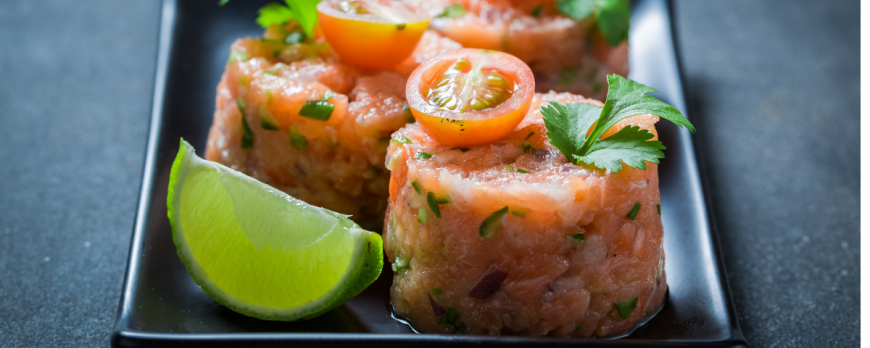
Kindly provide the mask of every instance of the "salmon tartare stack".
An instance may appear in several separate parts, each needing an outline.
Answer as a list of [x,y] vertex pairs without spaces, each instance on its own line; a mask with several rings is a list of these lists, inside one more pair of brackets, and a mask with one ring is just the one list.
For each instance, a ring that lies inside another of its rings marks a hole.
[[[416,120],[393,134],[385,166],[390,170],[390,199],[385,219],[384,246],[395,273],[390,298],[395,312],[421,332],[496,335],[611,337],[628,333],[656,313],[664,304],[666,288],[657,158],[663,157],[654,125],[661,117],[691,128],[678,111],[651,97],[631,100],[655,90],[614,75],[608,78],[612,90],[605,103],[567,93],[534,94],[534,82],[528,67],[515,57],[500,52],[464,49],[446,52],[418,67],[408,82],[407,97]],[[476,129],[480,122],[489,122],[483,131]],[[512,92],[499,97],[500,88]],[[585,152],[581,144],[591,144]]]
[[[388,192],[389,173],[385,171],[384,159],[391,134],[413,120],[405,100],[405,76],[423,61],[440,51],[462,46],[427,29],[428,18],[424,13],[423,25],[408,25],[401,33],[417,32],[411,43],[392,43],[399,46],[410,46],[404,56],[376,57],[371,61],[392,60],[391,68],[360,66],[367,62],[350,62],[335,52],[339,45],[325,40],[331,32],[325,23],[309,34],[295,21],[268,26],[262,38],[241,38],[232,43],[228,64],[217,88],[216,108],[207,143],[206,158],[242,172],[308,203],[349,215],[365,229],[381,230]],[[332,23],[341,30],[341,23]],[[394,24],[389,30],[396,31]]]

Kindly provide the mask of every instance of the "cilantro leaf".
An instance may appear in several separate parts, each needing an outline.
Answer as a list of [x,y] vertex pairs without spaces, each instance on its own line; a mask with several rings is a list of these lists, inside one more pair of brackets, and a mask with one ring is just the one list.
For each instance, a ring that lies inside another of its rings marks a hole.
[[628,39],[630,19],[630,9],[628,1],[618,0],[598,0],[600,9],[597,15],[598,28],[605,37],[606,43],[610,46],[616,46]]
[[556,0],[556,8],[562,13],[568,17],[576,21],[580,21],[592,15],[596,5],[596,0]]
[[579,161],[601,168],[606,168],[616,173],[623,168],[621,162],[633,168],[646,169],[646,162],[659,163],[659,158],[664,158],[664,154],[661,150],[666,148],[659,140],[648,141],[655,136],[647,130],[634,126],[628,126],[621,129],[616,133],[608,137],[595,142],[585,156],[573,156]]
[[547,128],[547,134],[552,145],[561,151],[570,161],[573,158],[567,154],[575,154],[580,152],[586,138],[586,134],[601,113],[603,107],[585,103],[574,103],[565,105],[550,101],[550,105],[541,108],[543,119]]
[[609,89],[604,107],[583,103],[575,103],[564,105],[553,102],[541,108],[550,143],[562,152],[569,161],[576,163],[582,162],[599,168],[617,172],[623,168],[622,163],[634,168],[646,169],[645,162],[659,163],[658,158],[664,158],[664,154],[661,150],[665,148],[659,140],[650,140],[655,136],[648,131],[635,126],[624,127],[614,134],[603,139],[600,138],[606,131],[625,118],[642,114],[653,114],[694,132],[694,127],[677,109],[647,94],[657,91],[635,81],[631,81],[615,74],[608,76]]
[[629,2],[625,0],[556,0],[556,7],[559,11],[569,18],[578,21],[593,17],[597,23],[598,29],[605,37],[607,44],[611,46],[617,46],[623,41],[627,40],[630,20],[630,9]]
[[259,15],[256,22],[266,29],[271,26],[284,24],[292,20],[296,20],[302,28],[307,37],[312,37],[314,27],[317,21],[317,11],[316,7],[320,0],[285,0],[285,5],[274,3],[267,4],[259,10]]

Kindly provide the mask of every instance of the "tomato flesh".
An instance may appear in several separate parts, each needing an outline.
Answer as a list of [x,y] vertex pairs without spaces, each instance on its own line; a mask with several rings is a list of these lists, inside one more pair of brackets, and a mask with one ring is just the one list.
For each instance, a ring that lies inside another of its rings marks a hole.
[[411,74],[406,87],[406,95],[413,115],[431,137],[448,146],[470,146],[496,141],[508,135],[522,121],[529,109],[535,88],[534,77],[529,67],[519,59],[507,53],[476,49],[459,49],[445,52],[422,64]]
[[398,0],[324,0],[318,4],[318,24],[325,38],[333,49],[343,60],[360,67],[383,70],[392,69],[410,56],[428,26],[431,17],[422,9]]

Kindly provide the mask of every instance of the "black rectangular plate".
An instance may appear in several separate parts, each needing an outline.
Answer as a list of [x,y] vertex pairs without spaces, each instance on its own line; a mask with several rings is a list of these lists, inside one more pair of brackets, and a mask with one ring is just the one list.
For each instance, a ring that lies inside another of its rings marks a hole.
[[[230,44],[237,38],[261,34],[254,20],[262,1],[231,1],[227,6],[217,7],[217,0],[165,0],[163,5],[152,115],[143,179],[127,269],[115,327],[111,340],[113,347],[166,346],[374,346],[470,346],[474,345],[553,346],[569,345],[627,347],[698,346],[737,347],[746,345],[735,314],[717,242],[712,230],[691,136],[685,129],[679,129],[667,122],[659,123],[660,138],[669,147],[659,169],[669,292],[669,301],[658,316],[626,338],[615,340],[597,340],[416,334],[392,318],[387,305],[392,270],[386,268],[379,279],[361,294],[340,307],[318,318],[299,322],[267,322],[237,314],[216,303],[194,283],[177,257],[166,215],[166,198],[169,172],[181,136],[202,153],[214,110],[215,89],[225,66]],[[669,5],[663,0],[644,0],[633,3],[630,42],[631,78],[658,89],[657,97],[681,110],[686,110],[672,32]]]

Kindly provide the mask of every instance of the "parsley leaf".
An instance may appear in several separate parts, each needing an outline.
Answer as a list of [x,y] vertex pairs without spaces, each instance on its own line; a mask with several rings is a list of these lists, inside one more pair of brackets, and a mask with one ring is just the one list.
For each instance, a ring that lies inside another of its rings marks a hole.
[[569,161],[579,164],[581,162],[616,173],[623,168],[622,163],[634,168],[646,169],[645,162],[659,163],[658,159],[665,157],[661,150],[665,148],[659,140],[650,140],[655,136],[648,131],[635,126],[626,126],[614,134],[602,139],[603,133],[620,121],[628,117],[643,114],[653,114],[694,132],[694,126],[675,108],[647,94],[657,90],[614,74],[608,76],[609,89],[604,107],[583,103],[574,103],[565,105],[553,102],[541,108],[550,143],[564,154]]
[[574,20],[580,21],[593,16],[597,23],[599,31],[605,36],[607,44],[611,46],[617,46],[623,41],[627,40],[630,20],[630,11],[629,2],[625,0],[556,0],[556,8],[566,16]]
[[465,8],[460,4],[453,4],[446,7],[442,13],[436,16],[436,18],[458,18],[464,16],[466,12]]
[[259,15],[256,22],[266,29],[271,26],[284,24],[292,20],[296,20],[304,31],[307,37],[312,37],[314,27],[317,21],[317,11],[316,7],[320,0],[285,0],[285,5],[274,3],[267,4],[259,10]]

